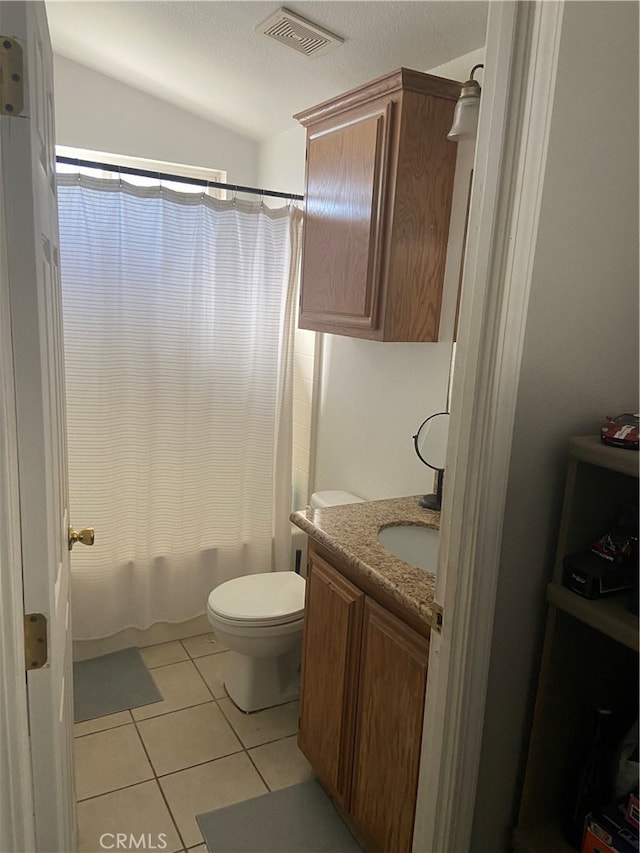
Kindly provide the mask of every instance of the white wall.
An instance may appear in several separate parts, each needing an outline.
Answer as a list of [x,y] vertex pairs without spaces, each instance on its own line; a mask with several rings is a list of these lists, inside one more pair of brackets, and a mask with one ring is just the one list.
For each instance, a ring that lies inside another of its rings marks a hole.
[[260,185],[267,189],[274,189],[289,193],[304,194],[306,130],[301,126],[296,124],[296,126],[261,143],[259,153],[259,177]]
[[65,58],[55,55],[54,60],[54,83],[57,144],[183,164],[226,170],[228,181],[253,186],[257,181],[259,145],[256,141],[243,136]]
[[[368,499],[422,493],[432,491],[433,473],[420,462],[413,449],[412,436],[426,416],[445,409],[451,348],[451,343],[413,344],[395,344],[365,341],[329,334],[323,336],[316,432],[310,457],[312,489],[345,489]],[[259,179],[262,185],[299,193],[304,192],[304,166],[305,134],[302,128],[296,127],[261,144]],[[451,336],[458,278],[458,267],[468,188],[468,178],[473,152],[468,150],[459,158],[450,243],[459,250],[448,261],[443,317],[444,340]],[[439,76],[465,80],[472,66],[483,59],[484,48],[465,55],[432,71]]]
[[475,853],[493,853],[509,848],[509,837],[516,815],[537,679],[538,656],[546,611],[544,590],[552,571],[566,464],[565,446],[569,435],[596,433],[604,415],[638,410],[638,102],[623,81],[638,81],[638,5],[633,3],[571,2],[565,5],[554,108],[519,388],[503,540],[480,773],[471,850]]
[[433,472],[420,461],[414,450],[412,437],[426,416],[445,409],[451,344],[380,343],[333,335],[325,335],[317,439],[315,489],[343,489],[368,499],[433,492]]
[[[484,63],[485,52],[485,48],[481,47],[441,65],[430,69],[429,73],[433,74],[436,76],[444,77],[462,82],[466,81],[472,68],[477,64]],[[483,71],[479,70],[473,77],[482,85]]]

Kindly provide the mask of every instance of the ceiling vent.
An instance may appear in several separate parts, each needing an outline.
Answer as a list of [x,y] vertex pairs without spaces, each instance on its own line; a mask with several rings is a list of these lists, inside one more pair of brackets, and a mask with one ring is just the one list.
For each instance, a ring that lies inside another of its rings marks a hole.
[[256,28],[257,31],[266,35],[308,57],[313,58],[328,53],[343,43],[343,39],[325,30],[292,12],[285,8],[281,8]]

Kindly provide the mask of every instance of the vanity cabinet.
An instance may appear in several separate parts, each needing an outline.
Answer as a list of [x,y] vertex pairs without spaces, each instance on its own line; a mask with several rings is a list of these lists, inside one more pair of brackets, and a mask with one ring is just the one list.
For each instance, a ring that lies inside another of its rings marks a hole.
[[383,341],[437,341],[457,151],[456,143],[446,140],[461,87],[459,83],[406,69],[401,69],[294,116],[307,130],[305,203],[299,323],[300,328]]
[[631,451],[604,446],[597,435],[570,439],[569,457],[553,579],[547,588],[548,610],[543,652],[525,776],[514,842],[515,853],[570,853],[574,849],[564,840],[562,825],[577,769],[584,758],[584,739],[592,726],[597,707],[611,708],[620,739],[637,715],[639,627],[638,617],[628,610],[629,593],[592,600],[582,597],[562,585],[562,563],[565,556],[586,551],[593,540],[611,528],[623,506],[638,503],[638,454]]
[[426,685],[429,642],[427,625],[419,631],[409,625],[396,604],[393,612],[377,600],[377,591],[364,580],[344,577],[349,568],[336,556],[311,541],[309,557],[303,649],[299,744],[324,786],[371,851],[409,853],[412,843]]
[[357,711],[350,812],[365,838],[374,840],[379,851],[411,851],[419,766],[428,656],[428,641],[367,596],[364,608],[360,672],[358,682]]
[[303,688],[301,692],[300,711],[299,746],[312,764],[316,772],[341,805],[347,806],[350,789],[353,752],[353,734],[355,725],[356,695],[364,599],[365,595],[319,556],[311,554],[306,585],[305,620],[302,665]]

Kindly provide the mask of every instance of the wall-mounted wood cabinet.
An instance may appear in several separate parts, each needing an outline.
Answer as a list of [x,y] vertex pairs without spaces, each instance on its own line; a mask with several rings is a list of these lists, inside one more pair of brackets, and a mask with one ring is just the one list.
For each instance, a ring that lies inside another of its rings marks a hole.
[[457,150],[457,144],[446,139],[461,84],[402,68],[391,74],[294,116],[307,128],[307,153],[301,294],[299,327],[303,328],[382,341],[437,341]]
[[343,575],[342,562],[311,542],[309,556],[300,709],[299,744],[325,786],[371,851],[406,853],[411,851],[419,766],[429,644],[427,626],[421,634]]

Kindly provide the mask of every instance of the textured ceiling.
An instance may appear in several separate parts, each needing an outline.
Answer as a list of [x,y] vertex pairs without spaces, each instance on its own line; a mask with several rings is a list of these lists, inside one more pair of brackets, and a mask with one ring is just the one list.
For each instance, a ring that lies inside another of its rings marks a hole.
[[[251,137],[261,140],[294,126],[291,114],[401,66],[426,71],[484,45],[487,2],[444,0],[436,2],[381,0],[326,0],[286,3],[246,0],[198,2],[155,2],[101,2],[49,0],[47,10],[54,51],[64,56]],[[342,37],[345,43],[328,55],[310,59],[255,31],[255,27],[282,5]]]

